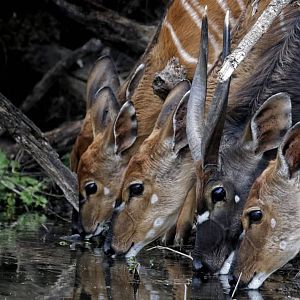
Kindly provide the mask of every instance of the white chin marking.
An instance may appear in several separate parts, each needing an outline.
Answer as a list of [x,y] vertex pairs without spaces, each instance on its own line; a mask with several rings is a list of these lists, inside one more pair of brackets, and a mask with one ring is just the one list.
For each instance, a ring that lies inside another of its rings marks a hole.
[[239,203],[240,201],[240,197],[237,195],[236,194],[234,198],[235,202],[235,203]]
[[198,215],[197,219],[197,223],[198,225],[201,224],[206,221],[209,220],[209,215],[210,215],[209,211],[205,211],[207,212],[202,213],[204,214]]
[[164,224],[164,219],[160,217],[156,219],[155,220],[153,224],[153,227],[158,227],[162,226],[163,222]]
[[158,196],[155,194],[152,195],[150,200],[151,204],[154,204],[158,202]]
[[227,275],[229,273],[233,260],[235,253],[235,251],[232,251],[228,258],[225,261],[219,273],[221,275]]
[[156,233],[154,229],[152,229],[148,231],[145,237],[145,239],[153,239],[154,238]]
[[128,258],[135,257],[145,245],[143,242],[139,242],[139,243],[133,245],[127,253],[126,253],[125,257]]
[[104,187],[104,195],[106,195],[110,194],[110,189],[106,187]]
[[252,279],[248,285],[248,289],[258,289],[267,278],[268,278],[269,274],[267,274],[263,272],[256,274]]

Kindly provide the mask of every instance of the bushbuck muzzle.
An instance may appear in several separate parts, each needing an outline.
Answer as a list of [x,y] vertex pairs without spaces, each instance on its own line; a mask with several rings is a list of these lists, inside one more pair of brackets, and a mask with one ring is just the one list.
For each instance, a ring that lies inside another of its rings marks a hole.
[[242,217],[242,221],[244,232],[240,247],[237,252],[236,265],[234,272],[236,278],[240,277],[240,282],[239,286],[251,289],[255,289],[259,288],[269,275],[280,268],[290,260],[296,256],[300,249],[300,190],[299,186],[300,154],[300,123],[296,123],[287,133],[278,149],[277,158],[269,164],[268,168],[263,172],[253,185],[243,211]]

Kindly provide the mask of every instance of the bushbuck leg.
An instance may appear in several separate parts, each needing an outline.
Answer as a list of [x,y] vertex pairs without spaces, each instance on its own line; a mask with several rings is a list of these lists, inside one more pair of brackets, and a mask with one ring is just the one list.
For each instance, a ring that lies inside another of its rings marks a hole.
[[[268,151],[276,148],[280,143],[282,138],[292,121],[298,121],[300,116],[300,88],[297,82],[300,77],[300,59],[298,54],[300,45],[300,11],[298,6],[290,5],[283,12],[281,16],[276,19],[272,27],[258,43],[249,59],[244,62],[253,66],[252,75],[240,81],[241,86],[230,96],[236,98],[227,109],[227,114],[225,119],[226,106],[222,105],[221,98],[215,98],[215,103],[207,115],[207,121],[197,122],[200,118],[204,121],[205,89],[202,97],[190,95],[187,123],[188,140],[195,163],[197,178],[197,190],[198,216],[197,235],[194,256],[194,267],[196,271],[217,272],[228,272],[229,268],[221,268],[224,264],[228,265],[232,259],[241,231],[240,219],[243,207],[252,184],[268,163]],[[266,1],[261,1],[258,5],[264,5]],[[291,111],[291,101],[294,107]]]
[[270,163],[268,167],[259,177],[255,182],[252,187],[245,205],[242,216],[242,222],[244,231],[243,235],[243,239],[237,253],[237,263],[234,274],[238,277],[241,273],[241,280],[239,286],[251,289],[258,289],[267,277],[281,267],[294,257],[300,250],[300,189],[299,185],[300,173],[300,123],[296,123],[286,134],[278,150],[276,159]]

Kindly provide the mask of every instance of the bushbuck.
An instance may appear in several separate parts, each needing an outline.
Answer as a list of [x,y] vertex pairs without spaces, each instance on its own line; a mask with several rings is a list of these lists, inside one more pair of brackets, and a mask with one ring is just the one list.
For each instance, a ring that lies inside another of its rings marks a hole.
[[[77,170],[80,198],[80,221],[84,235],[91,236],[100,233],[104,224],[111,216],[120,185],[121,180],[130,158],[137,150],[145,138],[151,133],[163,103],[161,99],[153,93],[152,84],[156,73],[162,70],[172,57],[178,58],[180,64],[184,67],[187,79],[192,79],[197,61],[198,48],[201,23],[201,17],[204,13],[204,6],[208,5],[211,15],[212,24],[210,28],[210,38],[209,43],[212,50],[209,56],[209,64],[212,68],[221,51],[221,31],[225,9],[230,8],[231,12],[231,20],[234,25],[245,6],[244,1],[240,0],[236,2],[232,0],[224,1],[207,0],[200,3],[194,0],[173,0],[170,4],[156,37],[143,60],[144,68],[142,77],[132,95],[118,112],[114,104],[113,93],[111,93],[105,111],[105,126],[101,125],[102,120],[98,118],[92,120],[93,128],[97,128],[93,142],[81,156]],[[100,115],[94,111],[95,116]]]
[[239,286],[251,289],[255,289],[259,288],[266,278],[293,258],[300,250],[300,188],[299,184],[300,156],[300,124],[298,121],[287,133],[278,149],[276,159],[270,162],[268,167],[264,171],[257,179],[252,187],[245,205],[242,216],[242,222],[244,231],[242,240],[237,255],[235,274],[238,278],[241,273]]
[[[135,255],[144,246],[166,231],[167,228],[173,224],[179,213],[185,217],[180,217],[177,226],[177,233],[175,238],[175,242],[180,242],[184,236],[182,233],[189,230],[192,227],[194,202],[192,200],[193,195],[189,194],[187,201],[184,202],[186,196],[190,191],[194,193],[193,186],[194,186],[195,176],[191,158],[184,133],[184,130],[181,131],[181,137],[178,141],[170,138],[170,133],[176,129],[176,123],[179,123],[181,128],[185,126],[185,118],[184,114],[178,114],[173,116],[173,124],[166,121],[164,127],[155,128],[149,138],[145,141],[136,154],[131,159],[123,179],[122,190],[119,199],[126,209],[119,214],[114,221],[114,225],[112,245],[114,251],[120,254],[128,252],[127,256]],[[235,45],[238,42],[247,30],[256,20],[257,16],[252,14],[252,5],[247,5],[247,13],[235,31],[233,29]],[[244,64],[237,72],[237,78],[245,76],[251,69],[248,64]],[[216,77],[213,72],[208,84],[208,91],[212,91],[216,81]],[[129,196],[131,188],[139,188],[136,197],[138,204],[134,204],[135,200],[131,201],[134,197]],[[206,76],[202,76],[202,79],[195,85],[195,79],[192,86],[195,86],[203,84],[206,86]],[[159,228],[153,229],[156,218],[161,223]],[[235,79],[233,91],[237,89],[239,80]],[[259,7],[258,16],[264,9]],[[250,56],[256,58],[255,50]],[[150,206],[151,202],[157,203],[154,207]],[[207,101],[207,107],[211,101]],[[157,201],[151,201],[152,197]],[[199,43],[203,46],[203,41]],[[169,131],[169,135],[164,133]],[[206,74],[207,70],[202,71]],[[131,187],[131,182],[134,186]],[[139,187],[134,184],[139,184]]]
[[[300,76],[300,59],[299,55],[300,37],[300,15],[299,6],[293,4],[288,6],[274,22],[271,28],[255,46],[256,59],[250,58],[250,62],[254,70],[251,76],[247,77],[240,82],[240,86],[235,93],[230,96],[235,100],[230,102],[225,116],[227,100],[216,99],[205,121],[204,116],[205,88],[203,88],[201,96],[191,94],[187,114],[187,136],[195,165],[197,177],[197,230],[193,264],[196,271],[228,273],[241,232],[241,226],[240,217],[251,186],[257,177],[265,168],[272,153],[270,151],[278,146],[286,131],[290,126],[292,121],[297,122],[300,116],[300,87],[298,83]],[[264,5],[264,0],[257,5]],[[291,111],[291,102],[293,107]]]
[[[191,229],[195,207],[195,196],[193,187],[195,182],[195,175],[193,171],[193,163],[187,142],[186,133],[186,112],[189,95],[189,88],[183,80],[170,92],[150,136],[145,140],[136,153],[131,159],[125,172],[118,201],[120,211],[113,220],[113,233],[112,248],[117,254],[126,253],[127,257],[135,256],[143,247],[164,234],[175,224],[186,198],[189,203],[190,212],[184,216],[185,224],[180,224],[175,240],[185,237],[178,234],[181,229],[186,230]],[[205,21],[202,25],[201,48],[207,50],[208,38],[203,39],[202,35],[209,33],[205,15]],[[229,42],[229,22],[227,13],[227,23],[224,30],[226,39],[222,53],[226,54]],[[202,54],[199,59],[204,59]],[[170,109],[172,104],[174,110]],[[200,72],[196,68],[196,73]]]

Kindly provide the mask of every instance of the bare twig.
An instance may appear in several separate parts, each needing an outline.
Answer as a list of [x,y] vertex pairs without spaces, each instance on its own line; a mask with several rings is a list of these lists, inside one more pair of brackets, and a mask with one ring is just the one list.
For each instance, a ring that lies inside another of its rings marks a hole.
[[100,12],[99,6],[87,11],[87,7],[83,5],[84,1],[77,1],[77,5],[66,0],[50,0],[68,16],[77,22],[84,25],[86,29],[91,31],[103,40],[108,41],[112,43],[121,44],[134,52],[139,54],[144,51],[154,32],[155,27],[143,25],[119,15],[117,13],[103,7]]
[[269,28],[274,20],[279,14],[292,0],[271,0],[268,6],[257,20],[249,32],[245,36],[233,52],[226,58],[224,63],[219,73],[219,78],[220,82],[224,82],[231,76],[234,71],[244,59],[253,47],[261,37]]
[[232,300],[234,296],[238,287],[242,274],[242,272],[241,272],[238,279],[235,287],[231,296],[231,298]]
[[164,250],[168,250],[175,253],[183,256],[192,260],[193,260],[192,256],[186,254],[181,252],[168,247],[160,246],[156,246],[152,247],[146,250],[149,251],[155,249]]
[[29,152],[46,172],[56,183],[62,190],[68,202],[78,211],[77,196],[77,181],[75,176],[60,160],[57,153],[52,148],[47,140],[43,136],[41,131],[18,109],[5,97],[0,92],[0,126],[6,129],[12,136],[15,140],[23,146],[25,150]]
[[40,101],[47,92],[60,77],[72,66],[81,58],[89,54],[89,53],[93,53],[100,52],[102,48],[102,44],[100,40],[93,38],[86,43],[81,47],[77,49],[56,63],[43,77],[34,87],[32,93],[28,95],[20,107],[22,111],[26,112],[30,110],[34,105]]

